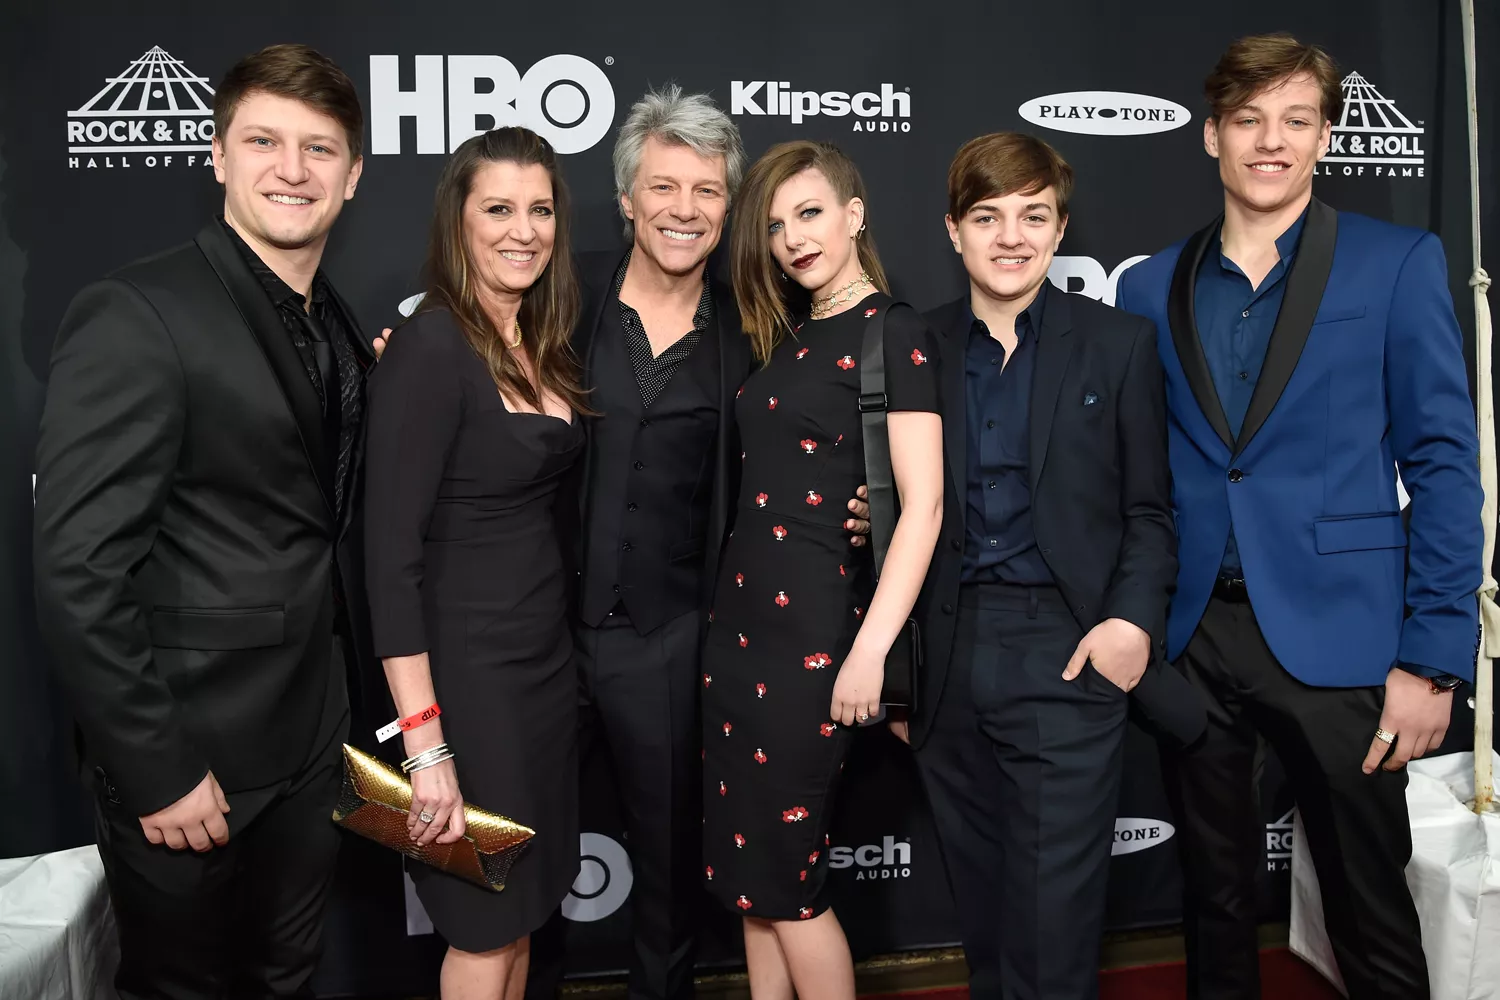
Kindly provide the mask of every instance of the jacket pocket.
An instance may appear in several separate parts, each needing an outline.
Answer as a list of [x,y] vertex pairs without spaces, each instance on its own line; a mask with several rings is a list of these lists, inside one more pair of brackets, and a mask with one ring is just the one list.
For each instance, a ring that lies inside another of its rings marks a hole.
[[671,546],[668,551],[668,562],[674,562],[702,556],[704,549],[704,542],[700,540],[690,540],[678,543]]
[[150,630],[152,646],[196,650],[235,650],[279,646],[285,638],[285,606],[266,606],[247,608],[206,609],[191,608],[154,608],[151,619]]
[[1316,550],[1321,554],[1349,551],[1405,547],[1407,539],[1399,511],[1320,518],[1315,520]]
[[1317,325],[1361,318],[1365,315],[1366,310],[1364,306],[1357,306],[1323,311],[1317,314],[1314,321]]

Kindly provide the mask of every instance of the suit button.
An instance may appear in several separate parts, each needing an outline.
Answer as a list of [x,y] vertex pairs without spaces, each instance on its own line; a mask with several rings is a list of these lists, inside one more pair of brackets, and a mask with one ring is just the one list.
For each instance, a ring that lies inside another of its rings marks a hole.
[[1044,556],[1050,555],[1052,549],[1048,548],[1043,548],[1041,551]]
[[640,461],[633,462],[633,468],[638,471],[644,469],[644,463]]
[[627,504],[627,512],[636,512],[638,508],[637,504],[633,502]]
[[953,609],[952,605],[948,603],[944,603],[942,606],[942,611],[946,614],[953,614]]
[[1243,474],[1242,470],[1235,468],[1228,471],[1228,480],[1232,483],[1239,483],[1243,478]]
[[961,551],[962,545],[957,537],[950,539],[951,548],[955,551]]
[[612,586],[612,591],[617,594],[621,592],[621,586],[617,584]]
[[621,549],[625,552],[630,552],[634,548],[630,542],[626,541],[627,542],[622,543]]
[[639,427],[645,427],[649,426],[650,422],[647,418],[641,418],[639,422]]

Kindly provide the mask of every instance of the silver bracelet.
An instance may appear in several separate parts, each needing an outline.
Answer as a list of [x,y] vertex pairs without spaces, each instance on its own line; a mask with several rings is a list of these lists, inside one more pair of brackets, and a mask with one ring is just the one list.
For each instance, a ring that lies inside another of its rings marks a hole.
[[401,765],[403,772],[409,773],[427,759],[449,751],[449,744],[443,742],[408,758]]
[[412,766],[407,773],[410,774],[420,770],[428,768],[453,759],[456,755],[450,750],[443,755],[434,759],[426,760]]

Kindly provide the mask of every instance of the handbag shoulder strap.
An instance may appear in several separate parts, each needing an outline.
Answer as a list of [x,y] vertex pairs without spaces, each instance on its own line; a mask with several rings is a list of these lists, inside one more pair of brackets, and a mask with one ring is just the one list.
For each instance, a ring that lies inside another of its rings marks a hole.
[[861,348],[859,408],[861,415],[865,469],[871,527],[870,537],[876,577],[880,575],[896,524],[899,506],[894,483],[887,422],[888,396],[886,390],[884,355],[884,327],[886,314],[902,302],[891,301],[866,324]]

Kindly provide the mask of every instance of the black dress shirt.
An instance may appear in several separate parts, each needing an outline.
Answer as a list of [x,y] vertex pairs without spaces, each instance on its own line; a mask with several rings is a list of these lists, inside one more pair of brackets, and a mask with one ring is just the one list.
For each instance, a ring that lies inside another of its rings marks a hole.
[[[315,275],[311,289],[311,313],[323,326],[333,347],[338,375],[339,430],[334,471],[336,508],[342,513],[353,446],[363,417],[363,371],[350,340],[354,332],[346,323],[334,300],[329,281],[320,269]],[[275,306],[325,410],[328,404],[327,391],[317,365],[312,344],[308,340],[304,318],[309,312],[306,298],[286,284],[255,252],[234,229],[221,219],[224,228]]]
[[700,341],[713,316],[713,299],[706,267],[704,271],[702,293],[693,318],[693,328],[659,355],[654,356],[648,335],[637,311],[619,298],[632,254],[627,253],[615,276],[613,294],[618,303],[629,355],[644,406],[650,407]]
[[1005,348],[991,336],[985,324],[971,315],[965,358],[967,410],[967,473],[965,547],[961,577],[963,583],[1002,583],[1051,586],[1055,581],[1039,550],[1032,525],[1029,471],[1029,411],[1037,342],[1049,284],[1045,279],[1035,299],[1016,319],[1017,347],[1007,363]]
[[[1286,276],[1291,268],[1306,215],[1306,211],[1275,241],[1280,258],[1256,289],[1241,269],[1222,252],[1205,254],[1196,279],[1194,302],[1196,325],[1215,387],[1232,433],[1238,436],[1254,392],[1286,289]],[[1219,574],[1233,578],[1243,575],[1240,559],[1232,527]]]

